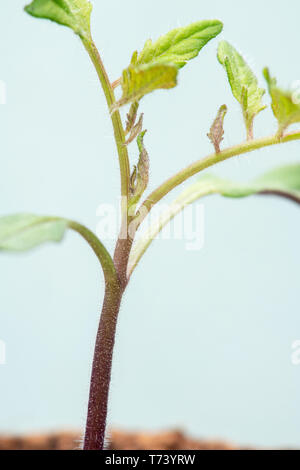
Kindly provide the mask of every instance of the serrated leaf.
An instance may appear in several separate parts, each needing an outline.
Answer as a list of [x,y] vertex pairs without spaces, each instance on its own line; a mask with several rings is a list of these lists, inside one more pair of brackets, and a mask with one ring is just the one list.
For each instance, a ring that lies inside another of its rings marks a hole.
[[83,39],[87,40],[91,40],[90,25],[90,19],[92,8],[91,3],[87,0],[34,0],[24,8],[26,12],[35,17],[47,19],[70,28]]
[[62,240],[67,226],[67,221],[63,219],[50,217],[37,216],[30,214],[17,214],[3,217],[0,218],[0,250],[17,251],[23,251],[31,249],[45,242],[58,242]]
[[223,124],[224,122],[225,116],[227,112],[227,107],[226,105],[222,105],[219,110],[215,119],[210,129],[210,131],[207,135],[208,137],[211,141],[214,146],[216,153],[220,153],[220,143],[222,142],[224,134]]
[[281,136],[286,129],[292,124],[295,123],[300,122],[300,103],[295,102],[294,97],[292,91],[285,91],[278,88],[276,79],[271,77],[268,69],[266,67],[263,72],[265,78],[267,82],[269,91],[272,101],[272,109],[275,116],[279,124],[279,135]]
[[262,98],[265,93],[264,89],[259,88],[258,81],[256,77],[242,56],[237,52],[235,48],[226,41],[222,41],[219,45],[218,52],[218,60],[224,67],[227,73],[228,79],[234,96],[240,104],[242,108],[245,123],[247,131],[247,135],[249,139],[253,137],[253,122],[256,115],[267,107],[262,103]]
[[150,227],[146,231],[134,244],[130,255],[127,274],[129,278],[145,252],[152,242],[163,228],[178,214],[188,205],[203,197],[215,194],[219,194],[228,198],[244,198],[256,194],[281,196],[300,204],[300,164],[293,164],[278,168],[269,172],[249,183],[238,183],[220,178],[214,175],[206,174],[182,192],[177,199],[170,204],[167,210],[151,223]]
[[169,65],[144,65],[146,66],[135,67],[129,66],[123,73],[121,85],[123,93],[122,98],[112,106],[111,111],[113,112],[122,106],[129,103],[139,101],[142,97],[151,92],[158,89],[169,89],[175,87],[177,83],[177,75],[178,71],[176,67]]
[[185,27],[176,28],[165,35],[160,37],[154,44],[150,39],[145,44],[144,48],[138,56],[136,62],[137,65],[150,64],[170,64],[175,65],[178,69],[183,67],[188,61],[196,57],[200,51],[210,40],[214,38],[222,31],[223,25],[219,20],[208,20],[193,23]]
[[149,39],[140,54],[136,51],[132,55],[130,66],[123,71],[123,75],[121,81],[123,92],[122,98],[112,106],[112,112],[125,104],[136,101],[138,102],[143,96],[158,88],[173,88],[177,83],[177,70],[183,67],[187,61],[197,56],[206,43],[220,33],[223,26],[221,22],[217,20],[195,22],[187,27],[177,28],[160,38],[154,43]]

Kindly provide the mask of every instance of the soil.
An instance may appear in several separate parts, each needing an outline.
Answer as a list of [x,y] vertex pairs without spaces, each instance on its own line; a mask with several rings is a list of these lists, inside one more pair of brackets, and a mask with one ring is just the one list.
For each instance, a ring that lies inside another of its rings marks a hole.
[[[107,449],[114,450],[238,450],[238,447],[233,444],[215,440],[197,440],[189,437],[180,431],[172,431],[157,433],[146,433],[142,432],[136,433],[130,433],[118,430],[112,430],[107,443]],[[0,436],[0,450],[67,450],[80,449],[82,440],[79,433],[71,432],[60,432],[62,433],[44,434],[40,434],[24,436]]]

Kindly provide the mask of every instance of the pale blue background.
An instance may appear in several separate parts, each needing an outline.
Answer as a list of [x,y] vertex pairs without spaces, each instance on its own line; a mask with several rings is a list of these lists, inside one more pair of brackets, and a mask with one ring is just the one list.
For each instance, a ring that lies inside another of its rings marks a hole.
[[[206,243],[200,253],[186,252],[183,241],[158,241],[152,246],[132,280],[121,313],[114,364],[109,423],[128,429],[160,429],[179,427],[196,436],[219,436],[245,444],[272,446],[300,446],[300,367],[291,366],[291,343],[300,337],[299,294],[299,261],[300,211],[295,204],[273,198],[253,198],[242,201],[231,201],[215,197],[206,201]],[[115,202],[119,189],[119,178],[111,127],[95,73],[78,39],[68,30],[45,21],[34,20],[21,11],[25,0],[2,1],[0,8],[0,78],[7,83],[8,101],[6,106],[0,106],[1,214],[24,211],[73,217],[95,228],[97,223],[96,208],[101,202]],[[7,343],[7,366],[0,366],[0,431],[17,432],[84,427],[93,344],[103,293],[103,278],[89,247],[74,234],[68,234],[62,246],[47,246],[22,256],[1,255],[0,338]],[[141,48],[148,37],[156,38],[173,27],[206,18],[220,18],[225,24],[223,36],[241,49],[260,77],[263,66],[269,65],[285,87],[300,79],[299,60],[299,3],[294,0],[273,3],[254,0],[245,9],[245,2],[222,0],[106,1],[94,0],[93,32],[111,77],[116,80],[135,48]],[[179,87],[169,92],[158,92],[144,99],[145,124],[149,131],[146,140],[151,159],[151,189],[169,175],[211,151],[206,133],[219,105],[228,103],[225,146],[239,142],[244,132],[239,108],[232,98],[221,67],[215,59],[216,40],[208,45],[198,58],[181,71]],[[299,142],[279,148],[272,148],[222,164],[216,171],[220,174],[242,179],[250,178],[275,165],[300,159]],[[257,117],[255,133],[266,136],[276,128],[269,109]]]

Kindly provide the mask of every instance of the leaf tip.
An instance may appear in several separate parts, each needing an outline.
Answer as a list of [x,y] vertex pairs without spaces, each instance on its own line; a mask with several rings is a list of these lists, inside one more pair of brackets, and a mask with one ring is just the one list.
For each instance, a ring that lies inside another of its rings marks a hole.
[[270,72],[268,67],[265,67],[263,70],[263,75],[268,85],[270,86],[272,80],[271,77]]
[[91,41],[90,22],[90,18],[92,10],[92,3],[88,0],[32,0],[32,2],[24,7],[24,11],[34,17],[49,20],[61,25],[71,28],[81,39]]

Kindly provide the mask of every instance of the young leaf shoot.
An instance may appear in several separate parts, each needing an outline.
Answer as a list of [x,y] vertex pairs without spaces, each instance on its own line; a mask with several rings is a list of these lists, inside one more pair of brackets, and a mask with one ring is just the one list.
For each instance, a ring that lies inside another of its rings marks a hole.
[[226,41],[222,41],[219,45],[218,52],[218,60],[224,67],[227,73],[228,80],[230,84],[233,95],[241,105],[248,139],[253,139],[253,122],[256,115],[267,107],[262,102],[262,98],[265,93],[264,89],[259,88],[257,78],[241,55],[237,51],[237,50]]

